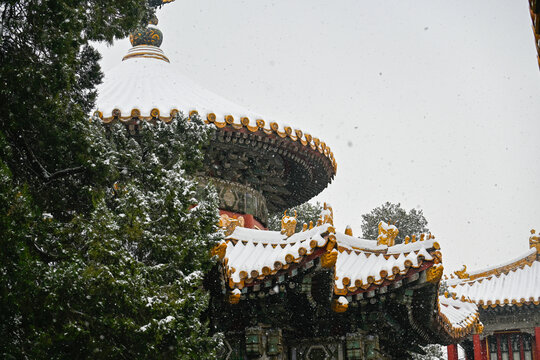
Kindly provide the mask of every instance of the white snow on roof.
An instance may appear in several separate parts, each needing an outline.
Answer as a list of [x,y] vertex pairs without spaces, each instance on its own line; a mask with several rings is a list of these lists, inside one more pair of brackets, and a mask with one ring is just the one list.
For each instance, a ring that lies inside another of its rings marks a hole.
[[[227,247],[224,259],[229,276],[236,285],[243,279],[252,277],[252,273],[256,276],[268,275],[274,273],[287,263],[301,261],[302,257],[312,254],[315,247],[321,247],[325,245],[327,240],[322,237],[326,234],[334,234],[330,224],[323,224],[312,229],[296,233],[289,237],[279,231],[264,231],[240,227],[236,227],[233,233],[226,238]],[[434,248],[434,240],[429,240],[389,247],[382,245],[377,245],[377,241],[354,238],[341,233],[335,233],[337,246],[340,251],[332,250],[338,254],[335,269],[336,278],[335,282],[336,288],[344,290],[356,286],[368,287],[372,283],[379,284],[386,279],[393,280],[396,274],[404,275],[412,268],[419,268],[424,260],[432,261],[433,257],[428,250]],[[344,278],[348,279],[347,284],[342,283]]]
[[253,277],[253,272],[256,272],[255,276],[264,275],[268,275],[281,269],[282,266],[288,263],[301,261],[303,257],[312,254],[317,247],[321,247],[325,245],[327,241],[320,235],[327,230],[327,226],[320,226],[309,231],[298,233],[283,241],[283,235],[276,231],[264,231],[237,227],[233,233],[228,239],[237,239],[236,244],[231,241],[228,242],[224,260],[232,281],[236,284],[241,282],[242,278],[241,273],[245,273],[244,277]]
[[339,245],[345,247],[352,249],[358,249],[370,251],[384,251],[388,254],[399,254],[419,250],[423,248],[427,249],[434,248],[436,241],[432,239],[428,240],[399,244],[389,247],[385,245],[378,245],[376,240],[363,239],[341,233],[336,233],[336,237]]
[[441,295],[438,299],[439,301],[439,311],[454,328],[465,328],[475,322],[478,317],[476,304],[466,301],[462,301],[458,299],[455,299]]
[[236,227],[234,231],[227,239],[233,239],[257,243],[270,244],[278,244],[293,243],[311,238],[317,235],[327,233],[330,224],[322,224],[324,225],[317,226],[312,229],[296,233],[289,237],[285,234],[283,234],[279,231],[264,231],[241,227]]
[[[153,58],[129,58],[110,70],[106,72],[103,83],[98,87],[97,110],[101,111],[106,119],[111,117],[113,109],[120,109],[122,116],[129,116],[132,109],[139,109],[142,117],[150,117],[150,111],[155,108],[160,109],[160,116],[170,116],[171,110],[176,109],[187,114],[193,110],[198,111],[204,119],[208,113],[214,113],[218,119],[223,120],[226,115],[232,115],[239,120],[242,117],[249,117],[251,125],[255,125],[255,120],[263,117],[238,105],[202,87],[177,70],[174,64]],[[264,119],[268,125],[270,120]],[[155,51],[162,51],[156,47]]]
[[463,296],[468,297],[477,304],[485,306],[492,305],[506,305],[521,304],[531,302],[538,304],[540,301],[540,261],[535,261],[530,265],[526,264],[521,268],[517,268],[508,272],[497,275],[493,275],[473,280],[465,280],[451,287],[451,292],[460,298]]
[[410,268],[417,268],[422,265],[423,259],[429,261],[434,260],[432,256],[423,246],[420,249],[406,253],[387,255],[380,253],[371,253],[363,251],[348,251],[344,250],[339,252],[336,264],[336,277],[335,284],[338,289],[343,289],[348,286],[353,287],[352,291],[359,287],[367,288],[372,283],[379,284],[387,278],[392,281],[397,274],[404,275],[408,272]]

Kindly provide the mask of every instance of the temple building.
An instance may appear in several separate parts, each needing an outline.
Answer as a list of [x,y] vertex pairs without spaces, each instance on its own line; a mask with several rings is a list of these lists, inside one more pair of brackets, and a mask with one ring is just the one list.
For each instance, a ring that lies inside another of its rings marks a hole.
[[[473,334],[460,343],[465,350],[467,359],[482,360],[540,360],[540,238],[533,229],[529,241],[530,249],[519,257],[499,265],[480,270],[467,272],[467,267],[451,276],[447,281],[451,297],[455,299],[468,299],[479,306],[480,319],[484,326],[483,334]],[[448,350],[449,360],[458,360],[455,345],[451,345]]]
[[199,116],[216,129],[214,137],[206,150],[206,170],[197,176],[201,184],[211,183],[218,191],[221,213],[220,223],[227,236],[213,251],[217,263],[205,282],[211,294],[209,314],[214,328],[225,334],[224,346],[221,350],[221,359],[409,359],[411,352],[422,352],[422,346],[430,343],[453,344],[482,331],[477,305],[466,297],[439,293],[443,269],[442,250],[432,234],[418,234],[407,238],[403,244],[394,244],[399,229],[392,224],[379,223],[379,240],[366,240],[354,236],[350,227],[342,233],[335,229],[332,206],[326,204],[319,220],[314,224],[297,224],[296,215],[283,215],[281,231],[266,231],[269,212],[282,211],[307,201],[322,191],[336,175],[337,165],[330,147],[322,140],[298,129],[278,124],[231,102],[198,85],[174,68],[172,62],[160,48],[163,36],[153,23],[131,36],[132,47],[117,67],[106,73],[104,82],[98,89],[97,114],[105,124],[119,120],[133,133],[137,133],[140,121],[169,121],[179,112],[189,116]]

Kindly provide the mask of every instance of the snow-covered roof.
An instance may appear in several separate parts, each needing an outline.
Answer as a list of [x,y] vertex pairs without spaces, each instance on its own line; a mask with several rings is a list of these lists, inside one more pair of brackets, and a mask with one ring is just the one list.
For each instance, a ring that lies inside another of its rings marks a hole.
[[173,64],[154,57],[163,54],[162,50],[154,46],[140,45],[132,48],[128,54],[136,52],[139,56],[127,58],[105,74],[103,83],[98,87],[97,108],[105,120],[114,118],[113,110],[117,109],[121,113],[120,118],[130,118],[133,110],[138,110],[141,118],[150,119],[154,118],[153,109],[159,109],[159,116],[165,118],[170,117],[173,111],[181,111],[187,114],[194,110],[204,115],[212,113],[216,115],[216,118],[224,120],[226,115],[231,115],[238,119],[245,117],[251,119],[251,124],[256,126],[256,118],[261,120],[262,116],[244,108],[212,92],[201,86],[182,73]]
[[481,332],[483,327],[479,319],[479,315],[477,305],[469,299],[456,299],[447,294],[438,296],[438,302],[439,322],[453,337],[458,338],[469,334],[473,330]]
[[168,122],[178,111],[190,116],[195,113],[199,114],[206,122],[214,124],[218,128],[229,126],[237,130],[245,129],[251,132],[259,131],[268,135],[274,134],[282,138],[287,138],[319,152],[329,159],[335,171],[338,167],[330,147],[325,142],[299,129],[286,125],[281,125],[272,119],[260,115],[218,95],[192,80],[175,67],[174,60],[170,62],[161,49],[151,45],[139,45],[133,47],[118,65],[105,73],[103,83],[97,87],[96,114],[106,123],[116,120],[128,121],[134,118],[147,120],[158,119]]
[[517,258],[497,266],[493,266],[488,268],[470,272],[466,274],[460,279],[449,279],[450,290],[453,295],[458,298],[469,298],[477,304],[486,307],[521,305],[532,303],[536,305],[540,304],[540,261],[537,260],[537,248],[532,248],[521,256]]
[[238,227],[219,245],[223,247],[223,263],[230,288],[241,288],[260,281],[281,271],[316,257],[334,257],[332,265],[335,273],[334,290],[335,295],[348,295],[365,291],[373,286],[382,285],[384,281],[390,282],[401,279],[433,264],[436,255],[432,255],[440,246],[433,240],[420,241],[392,246],[378,245],[376,241],[356,238],[338,232],[327,222],[313,228],[288,236],[279,231],[267,231]]
[[290,264],[297,264],[311,256],[316,250],[324,247],[328,241],[322,236],[328,234],[329,225],[325,224],[307,231],[298,233],[286,238],[279,231],[264,231],[237,227],[233,233],[226,239],[227,247],[225,254],[224,263],[229,280],[229,287],[244,288],[244,280],[262,280],[267,276],[276,274],[279,270],[286,270]]
[[372,284],[381,285],[385,280],[392,281],[396,279],[396,276],[406,276],[410,269],[416,269],[420,268],[425,260],[432,261],[434,258],[428,251],[430,244],[422,244],[428,247],[423,246],[418,250],[403,248],[403,252],[395,253],[392,247],[388,248],[386,253],[376,253],[365,251],[340,248],[337,258],[335,275],[335,293],[344,295],[349,292],[353,293],[359,290],[369,288]]
[[[441,256],[439,244],[430,236],[417,241],[393,246],[377,245],[377,241],[356,238],[351,235],[336,232],[333,225],[331,208],[326,216],[321,216],[317,226],[287,236],[285,227],[282,231],[269,231],[238,227],[213,251],[219,256],[227,283],[230,303],[234,304],[243,299],[256,299],[255,293],[266,292],[271,295],[284,291],[288,286],[294,287],[296,282],[293,278],[310,269],[325,268],[333,270],[333,294],[332,309],[338,313],[347,311],[349,303],[373,297],[377,293],[385,294],[389,289],[398,288],[409,283],[418,284],[429,282],[435,287],[433,301],[436,301],[437,311],[433,314],[435,322],[431,323],[446,341],[455,341],[469,334],[474,330],[481,331],[482,326],[480,322],[476,304],[469,299],[436,295],[442,271]],[[287,224],[292,220],[288,218],[283,222]]]

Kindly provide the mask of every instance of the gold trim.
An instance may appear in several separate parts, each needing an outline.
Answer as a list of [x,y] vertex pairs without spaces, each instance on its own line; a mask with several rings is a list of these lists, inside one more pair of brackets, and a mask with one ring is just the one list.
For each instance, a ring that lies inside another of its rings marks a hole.
[[161,60],[170,63],[170,61],[167,57],[167,56],[154,53],[144,52],[132,52],[134,53],[129,53],[123,57],[122,61],[124,61],[131,58],[151,58]]
[[[244,128],[253,133],[259,131],[261,131],[268,135],[276,134],[281,138],[287,137],[294,142],[298,142],[304,146],[308,146],[317,151],[327,158],[330,162],[334,170],[334,176],[337,172],[337,164],[334,155],[329,146],[322,142],[317,138],[313,138],[310,134],[304,133],[300,130],[293,130],[289,127],[284,131],[279,131],[279,125],[274,122],[270,123],[270,129],[267,130],[265,121],[261,119],[256,119],[256,126],[249,125],[249,118],[245,117],[241,118],[240,123],[236,123],[232,115],[225,116],[224,121],[218,121],[215,113],[209,112],[206,117],[206,122],[213,124],[218,128],[222,128],[230,126],[238,130]],[[114,120],[127,121],[131,120],[131,117],[122,117],[120,110],[114,108],[112,116],[104,117],[102,113],[98,111],[96,115],[98,115],[104,123],[109,123]],[[167,117],[159,116],[158,119],[167,122],[171,121],[173,115],[171,110],[171,116]],[[137,117],[142,120],[152,120],[157,118],[153,116],[139,116]],[[156,110],[160,112],[163,112],[156,108],[153,108],[152,111]],[[188,112],[191,116],[195,110]],[[174,111],[179,112],[175,108]]]

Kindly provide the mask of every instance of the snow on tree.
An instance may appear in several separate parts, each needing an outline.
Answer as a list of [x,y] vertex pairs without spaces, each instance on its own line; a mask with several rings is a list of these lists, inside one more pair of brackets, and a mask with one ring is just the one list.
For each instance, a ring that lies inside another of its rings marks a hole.
[[413,360],[446,360],[446,356],[443,351],[442,346],[437,344],[431,344],[421,348],[427,353],[425,354],[420,354],[412,353],[411,355]]
[[397,226],[399,232],[395,240],[396,244],[402,243],[407,235],[408,236],[417,235],[421,233],[425,233],[429,231],[427,227],[428,223],[423,214],[423,210],[412,209],[408,212],[402,208],[400,204],[395,204],[387,202],[375,208],[369,213],[362,215],[362,230],[364,238],[376,240],[378,235],[378,226],[380,221]]
[[119,2],[106,0],[71,3],[52,1],[28,1],[8,2],[0,7],[2,15],[0,66],[0,226],[0,351],[1,358],[28,359],[100,358],[174,359],[212,358],[216,342],[208,333],[208,326],[202,315],[207,307],[208,295],[202,284],[203,275],[211,265],[209,250],[220,238],[216,196],[211,189],[198,189],[194,176],[201,169],[203,151],[212,130],[199,119],[179,116],[170,123],[141,123],[137,135],[129,136],[123,124],[102,125],[100,119],[88,120],[95,96],[94,86],[101,80],[98,52],[89,45],[89,41],[109,41],[124,37],[151,14],[145,0]]

